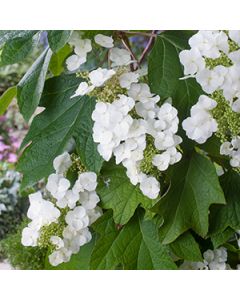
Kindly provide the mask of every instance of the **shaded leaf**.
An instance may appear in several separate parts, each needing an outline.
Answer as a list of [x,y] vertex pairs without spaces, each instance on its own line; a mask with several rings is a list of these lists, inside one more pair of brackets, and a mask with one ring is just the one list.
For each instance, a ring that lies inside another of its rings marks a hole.
[[23,60],[33,49],[35,42],[33,38],[37,31],[31,31],[27,32],[22,36],[20,36],[7,40],[2,50],[1,57],[1,66],[12,64],[16,63]]
[[42,93],[49,64],[52,53],[51,49],[46,49],[33,64],[21,80],[18,85],[17,98],[18,96],[18,103],[20,111],[26,121],[29,120],[39,104]]
[[196,241],[190,232],[185,232],[172,243],[171,242],[170,246],[175,255],[182,259],[190,261],[201,261],[202,259],[201,251],[200,251],[198,243]]
[[155,204],[155,201],[150,199],[142,194],[137,184],[136,186],[132,185],[129,179],[126,174],[126,169],[121,165],[116,165],[111,162],[104,165],[101,173],[102,175],[98,187],[97,191],[101,199],[103,208],[109,209],[113,209],[113,217],[116,223],[121,224],[126,224],[134,214],[137,207],[141,204],[145,207],[150,208]]
[[64,68],[64,64],[65,60],[67,57],[72,51],[71,47],[67,44],[65,46],[55,53],[53,53],[49,66],[50,71],[52,72],[54,76],[58,76],[63,72]]
[[16,96],[17,92],[17,88],[18,87],[14,86],[9,88],[1,95],[0,100],[0,115],[3,115],[6,110],[15,96]]
[[31,30],[0,30],[0,48],[6,41],[11,40],[18,37],[23,37],[28,35],[33,31]]
[[157,210],[164,219],[164,223],[160,230],[161,234],[164,238],[163,243],[170,243],[177,239],[181,234],[189,229],[193,229],[199,236],[206,237],[208,230],[208,214],[210,205],[215,203],[224,204],[225,200],[223,192],[219,183],[215,168],[211,161],[199,154],[193,152],[192,154],[182,159],[181,162],[174,166],[170,175],[171,179],[171,186],[169,192],[159,201]]
[[[94,109],[95,105],[95,99],[87,96],[71,98],[82,79],[74,77],[76,75],[65,75],[50,79],[46,82],[46,86],[41,100],[40,105],[46,108],[43,112],[35,117],[32,123],[29,131],[23,142],[23,146],[30,144],[24,151],[19,160],[18,168],[24,175],[22,184],[22,188],[32,184],[44,177],[49,175],[53,170],[52,162],[56,156],[62,153],[73,136],[74,136],[79,146],[80,152],[84,152],[86,148],[81,142],[81,137],[77,134],[82,131],[90,130],[88,126],[87,130],[84,124],[88,124],[88,120],[91,116],[90,111]],[[88,154],[93,156],[94,164],[93,166],[86,159],[86,166],[89,170],[97,172],[96,165],[100,168],[100,163],[96,163],[101,159],[100,155],[96,152],[96,144],[92,144],[92,148],[87,148]]]
[[189,48],[188,43],[189,38],[194,33],[191,31],[165,31],[158,36],[155,43],[153,48],[149,56],[148,65],[148,74],[149,84],[152,92],[157,94],[164,98],[173,97],[178,87],[179,82],[179,78],[183,76],[182,67],[179,58],[179,53],[181,50]]
[[49,45],[53,52],[55,52],[62,48],[67,42],[70,37],[72,31],[70,30],[48,30],[48,39]]
[[173,262],[168,252],[168,247],[161,244],[159,237],[157,224],[153,221],[148,220],[144,220],[142,214],[137,214],[132,218],[128,224],[124,226],[121,230],[117,230],[110,213],[105,214],[94,225],[94,229],[98,232],[99,222],[101,228],[99,231],[100,237],[97,241],[93,250],[90,264],[92,269],[114,269],[120,265],[122,265],[124,269],[176,269],[176,266]]
[[233,237],[235,232],[234,230],[229,227],[227,229],[222,232],[220,232],[212,236],[211,235],[211,240],[215,249],[222,245],[229,240],[229,238]]
[[220,177],[220,182],[224,192],[227,204],[223,206],[214,206],[211,212],[210,225],[211,223],[210,231],[209,235],[214,235],[219,234],[229,227],[235,230],[240,230],[240,176],[236,171],[231,170]]

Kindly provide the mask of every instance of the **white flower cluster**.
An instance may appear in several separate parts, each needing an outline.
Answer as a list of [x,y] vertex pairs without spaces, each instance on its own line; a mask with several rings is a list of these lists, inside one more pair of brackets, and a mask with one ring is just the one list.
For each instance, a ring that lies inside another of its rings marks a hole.
[[227,142],[229,141],[223,143],[220,148],[220,154],[229,156],[231,158],[230,161],[230,165],[233,167],[239,168],[240,166],[240,137],[238,136],[231,140],[231,142]]
[[79,33],[74,31],[71,36],[69,42],[70,45],[73,46],[74,50],[74,54],[68,57],[66,61],[68,71],[74,71],[78,70],[81,65],[87,61],[87,53],[91,52],[92,48],[91,41],[90,39],[82,39],[79,35]]
[[70,181],[64,176],[72,164],[71,158],[69,154],[65,152],[61,155],[55,158],[54,163],[55,173],[49,176],[46,188],[51,195],[50,200],[43,199],[41,192],[37,192],[29,196],[30,202],[30,206],[27,215],[31,221],[22,233],[22,244],[25,246],[38,246],[41,240],[44,239],[43,232],[44,227],[47,231],[49,226],[56,225],[56,228],[63,226],[59,235],[54,234],[50,236],[49,240],[44,242],[50,243],[54,249],[49,258],[50,263],[54,266],[70,260],[72,254],[78,253],[81,246],[87,243],[91,240],[91,234],[88,227],[101,215],[101,209],[96,205],[100,200],[95,190],[97,185],[97,177],[95,173],[91,172],[84,172],[79,174],[78,178],[72,187]]
[[[167,169],[169,165],[178,162],[181,158],[181,154],[177,151],[176,146],[181,142],[181,138],[175,134],[178,129],[178,122],[177,111],[170,103],[165,103],[160,107],[156,104],[160,100],[160,96],[155,96],[151,93],[148,85],[144,83],[135,83],[138,78],[135,74],[131,75],[127,73],[120,76],[119,80],[121,85],[128,87],[128,96],[119,94],[119,98],[111,103],[98,102],[92,115],[94,121],[93,132],[93,139],[98,145],[98,151],[107,162],[114,154],[117,164],[122,163],[126,168],[128,177],[133,185],[140,183],[140,188],[144,195],[152,199],[156,198],[160,191],[160,185],[155,177],[144,174],[140,169],[140,165],[144,157],[144,151],[147,145],[146,140],[146,134],[152,135],[156,149],[162,154],[157,154],[153,157],[152,164],[162,171]],[[129,113],[134,108],[139,117],[138,119],[133,118]]]
[[[177,116],[177,110],[169,103],[164,103],[161,107],[157,104],[161,98],[152,94],[149,87],[146,83],[138,83],[141,72],[133,72],[127,71],[127,66],[134,62],[129,51],[115,47],[112,38],[98,33],[94,38],[95,42],[104,47],[109,49],[108,56],[112,69],[107,69],[99,68],[90,72],[88,76],[88,81],[81,82],[73,97],[90,93],[97,87],[103,87],[106,82],[111,79],[113,75],[118,75],[118,79],[120,88],[126,89],[126,93],[117,95],[115,101],[98,101],[92,115],[94,123],[93,130],[93,139],[98,145],[98,150],[102,157],[108,162],[114,154],[117,164],[122,163],[126,168],[128,177],[133,185],[140,183],[140,188],[145,195],[152,199],[156,198],[160,191],[160,185],[158,180],[154,176],[148,175],[141,171],[140,165],[144,159],[144,152],[147,147],[147,136],[150,135],[153,139],[156,152],[150,163],[161,171],[167,170],[168,166],[178,162],[181,158],[181,153],[177,151],[177,147],[182,141],[177,134],[179,120]],[[131,115],[132,110],[136,112],[137,116],[136,118]]]
[[89,73],[89,78],[90,84],[89,84],[86,82],[81,82],[75,93],[71,98],[78,96],[82,96],[86,94],[91,92],[96,87],[100,87],[107,81],[115,74],[115,71],[102,68],[97,68],[99,69],[94,70]]
[[[184,74],[191,77],[195,77],[198,82],[206,93],[211,94],[215,91],[222,91],[224,96],[229,102],[234,112],[240,112],[240,49],[230,52],[229,42],[230,40],[240,47],[240,31],[230,30],[228,34],[222,31],[200,31],[194,35],[189,40],[190,50],[184,50],[180,52],[180,60],[184,67]],[[206,64],[206,59],[219,59],[224,54],[231,63],[229,66],[221,65],[221,59],[218,66],[211,68]]]
[[226,248],[222,247],[219,248],[214,250],[210,250],[210,249],[204,252],[203,257],[204,258],[203,262],[184,262],[182,266],[180,267],[183,269],[202,270],[227,270],[231,269],[229,265],[225,262],[227,262],[227,252]]
[[217,131],[218,126],[216,121],[211,114],[211,110],[217,106],[217,102],[205,95],[201,95],[199,98],[197,103],[191,107],[191,116],[184,120],[182,124],[183,129],[185,130],[188,137],[193,140],[200,144],[205,143],[207,139],[211,137],[213,133]]

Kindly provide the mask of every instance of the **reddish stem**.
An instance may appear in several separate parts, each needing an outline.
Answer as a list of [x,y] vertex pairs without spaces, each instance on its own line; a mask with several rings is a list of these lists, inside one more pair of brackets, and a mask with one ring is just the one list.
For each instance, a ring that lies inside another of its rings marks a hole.
[[141,64],[145,58],[146,55],[150,50],[154,42],[155,38],[158,35],[154,34],[158,31],[157,30],[153,30],[152,33],[151,37],[150,37],[148,42],[144,50],[143,51],[141,56],[139,60],[139,64]]

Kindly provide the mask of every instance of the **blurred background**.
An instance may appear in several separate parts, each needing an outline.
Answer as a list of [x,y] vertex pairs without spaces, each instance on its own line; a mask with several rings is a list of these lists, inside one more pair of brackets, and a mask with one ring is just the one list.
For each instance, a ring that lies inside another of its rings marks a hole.
[[[29,124],[26,124],[18,109],[16,99],[14,99],[9,106],[7,110],[4,114],[0,114],[0,269],[17,268],[24,268],[29,269],[36,268],[40,268],[35,262],[31,262],[31,251],[28,253],[24,253],[24,250],[20,243],[21,229],[24,226],[28,204],[27,198],[29,193],[33,192],[34,189],[22,191],[20,189],[21,175],[17,172],[16,167],[20,146],[28,128]],[[0,98],[8,88],[17,84],[34,61],[47,45],[46,33],[43,33],[40,38],[40,42],[37,47],[32,52],[23,62],[11,65],[1,67],[0,61]]]

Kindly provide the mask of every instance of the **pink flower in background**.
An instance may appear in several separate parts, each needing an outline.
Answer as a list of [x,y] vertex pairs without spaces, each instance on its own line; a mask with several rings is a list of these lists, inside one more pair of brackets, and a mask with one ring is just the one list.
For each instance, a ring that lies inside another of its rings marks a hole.
[[10,153],[8,156],[7,161],[10,163],[16,163],[17,161],[17,155],[13,153]]
[[10,148],[11,147],[7,145],[0,141],[0,152],[2,152]]
[[12,143],[12,144],[15,149],[19,149],[21,144],[21,140],[20,142],[19,140]]
[[1,116],[0,117],[0,122],[5,122],[7,119],[5,115]]

